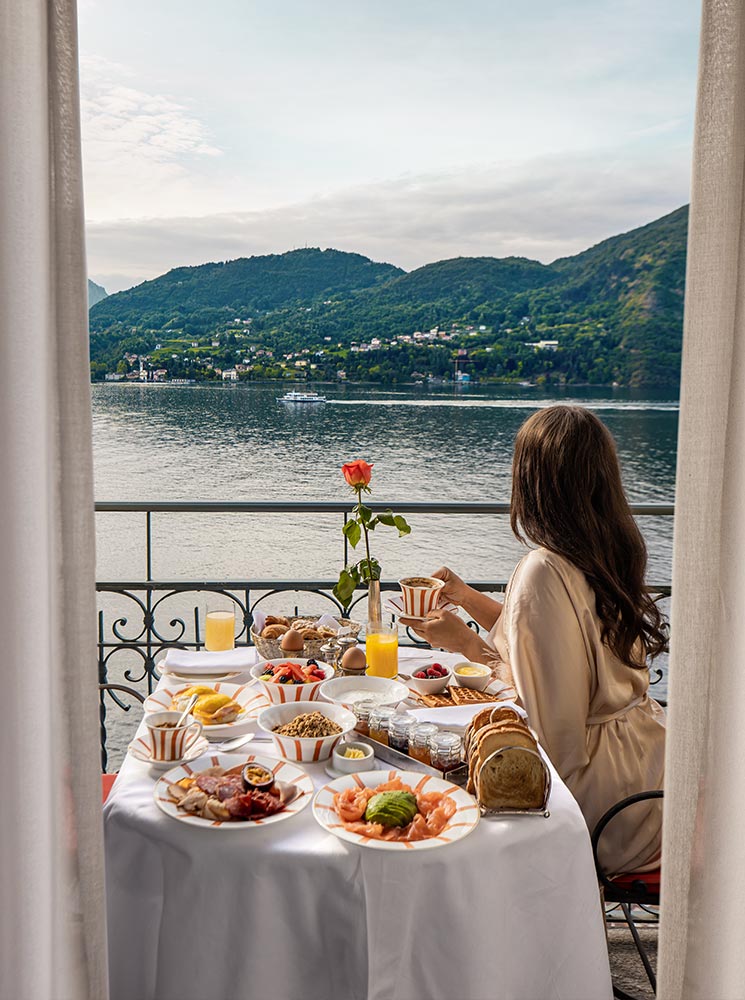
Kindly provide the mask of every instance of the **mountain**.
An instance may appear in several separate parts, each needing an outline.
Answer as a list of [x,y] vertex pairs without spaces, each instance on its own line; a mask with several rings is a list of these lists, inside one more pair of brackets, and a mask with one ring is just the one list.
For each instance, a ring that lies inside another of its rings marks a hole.
[[89,308],[90,308],[109,295],[103,287],[88,279],[88,296]]
[[[260,348],[281,352],[322,349],[314,370],[334,378],[336,367],[348,368],[356,379],[407,381],[412,371],[447,374],[457,351],[465,352],[473,374],[485,378],[675,386],[679,382],[688,210],[687,205],[654,222],[604,241],[579,254],[546,265],[526,258],[457,258],[429,264],[409,272],[342,251],[310,249],[179,269],[103,300],[91,309],[91,356],[100,366],[116,366],[124,348],[137,353],[153,352],[156,342],[169,341],[152,363],[199,375],[197,358],[229,362],[220,352],[229,338],[233,357]],[[423,344],[400,336],[437,327],[448,332],[446,342]],[[355,345],[375,339],[383,342],[380,348],[355,353]],[[281,369],[255,367],[265,374],[282,375]]]
[[220,318],[217,314],[222,311],[231,316],[237,312],[247,315],[307,303],[374,286],[404,272],[392,265],[376,263],[361,255],[332,250],[301,249],[278,255],[259,256],[197,266],[177,268],[164,275],[109,297],[91,313],[91,328],[101,332],[114,321],[156,329],[187,323],[192,333],[202,332]]

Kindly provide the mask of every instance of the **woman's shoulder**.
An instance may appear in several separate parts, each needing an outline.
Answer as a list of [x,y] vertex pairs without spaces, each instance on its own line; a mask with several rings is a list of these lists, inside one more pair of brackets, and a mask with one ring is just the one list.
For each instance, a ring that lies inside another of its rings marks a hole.
[[585,590],[588,585],[583,572],[564,556],[540,546],[531,550],[522,558],[515,569],[511,583],[512,587],[542,588],[549,586],[558,586],[571,591],[578,589]]

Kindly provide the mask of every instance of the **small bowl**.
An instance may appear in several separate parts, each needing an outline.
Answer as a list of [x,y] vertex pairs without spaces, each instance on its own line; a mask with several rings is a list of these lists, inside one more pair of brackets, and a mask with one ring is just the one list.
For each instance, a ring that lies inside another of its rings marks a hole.
[[317,680],[304,684],[281,684],[259,680],[261,676],[268,668],[289,662],[296,663],[304,667],[308,664],[308,659],[288,655],[281,658],[261,661],[250,670],[251,676],[257,680],[260,687],[271,704],[275,705],[304,701],[315,701],[319,696],[319,689],[324,682],[334,677],[335,671],[331,665],[318,660],[317,665],[325,674],[324,680]]
[[[348,741],[339,743],[333,748],[332,761],[332,767],[341,773],[350,774],[374,769],[375,765],[374,751],[369,745],[361,742]],[[366,755],[361,758],[347,758],[342,755],[347,748],[361,749]]]
[[[437,678],[418,678],[411,674],[411,679],[408,683],[411,688],[420,693],[425,695],[441,693],[452,682],[452,671],[446,667],[447,673],[445,676]],[[418,669],[428,669],[426,667]]]
[[[286,760],[309,763],[328,759],[334,747],[348,734],[355,729],[356,719],[353,713],[340,706],[319,701],[305,701],[272,706],[259,713],[257,723],[259,728],[270,735],[279,754]],[[322,737],[296,737],[280,735],[274,732],[275,728],[288,724],[297,716],[310,713],[318,711],[342,728],[340,733]]]
[[[477,690],[482,691],[487,687],[492,678],[490,669],[484,665],[469,661],[462,661],[452,667],[452,673],[455,680],[460,686]],[[458,673],[458,668],[467,667],[478,668],[480,673],[472,675],[463,675]]]

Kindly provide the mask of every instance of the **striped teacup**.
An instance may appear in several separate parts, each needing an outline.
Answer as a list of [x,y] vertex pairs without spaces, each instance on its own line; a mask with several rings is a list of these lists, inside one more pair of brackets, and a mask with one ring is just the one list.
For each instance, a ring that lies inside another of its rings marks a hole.
[[199,737],[202,731],[202,724],[188,715],[181,726],[176,726],[181,714],[179,711],[162,711],[147,715],[145,721],[148,731],[149,742],[152,759],[156,761],[176,761],[183,758]]
[[437,607],[441,589],[444,585],[444,581],[435,578],[423,577],[411,577],[398,580],[401,588],[404,611],[408,616],[423,618]]

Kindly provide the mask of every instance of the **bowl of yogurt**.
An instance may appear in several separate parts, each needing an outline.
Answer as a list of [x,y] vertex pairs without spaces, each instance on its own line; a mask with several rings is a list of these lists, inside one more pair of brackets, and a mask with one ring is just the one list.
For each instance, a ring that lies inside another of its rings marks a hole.
[[321,699],[344,707],[352,711],[357,702],[369,700],[379,705],[395,705],[409,696],[409,691],[406,685],[398,681],[380,677],[363,675],[358,677],[337,677],[323,682],[318,690]]

